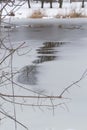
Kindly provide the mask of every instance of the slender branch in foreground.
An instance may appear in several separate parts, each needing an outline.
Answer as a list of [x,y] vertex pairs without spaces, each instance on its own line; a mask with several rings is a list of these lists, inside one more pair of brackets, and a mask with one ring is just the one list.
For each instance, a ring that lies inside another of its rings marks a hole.
[[33,106],[38,107],[42,106],[40,107],[54,107],[52,106],[56,107],[61,105],[65,105],[66,102],[58,103],[51,105],[53,104],[34,104],[36,103],[32,104],[34,103],[29,103],[17,102],[16,101],[14,102],[10,100],[5,98],[5,97],[2,96],[1,98],[5,101],[13,104],[14,103],[17,105],[24,106],[28,106],[32,107]]
[[87,69],[86,69],[80,78],[80,79],[74,82],[67,87],[63,90],[59,97],[61,97],[62,99],[62,97],[67,90],[68,92],[68,88],[69,89],[74,85],[80,86],[76,84],[78,83],[87,76]]
[[[14,90],[14,85],[12,81],[11,87],[12,87],[13,100],[14,113],[14,117],[16,121],[16,112],[15,99],[14,95],[15,91]],[[13,55],[11,55],[11,80],[13,81]],[[17,130],[17,122],[13,122],[15,123],[15,130]]]
[[33,96],[25,95],[26,96],[22,95],[15,95],[11,94],[13,95],[7,94],[0,93],[0,96],[7,97],[13,97],[14,96],[16,98],[31,98],[36,99],[34,98],[39,99],[37,98],[46,99],[62,99],[60,98],[67,99],[69,98],[62,98],[64,97],[58,96],[46,96],[48,95],[44,96],[39,96],[41,95],[37,96]]
[[[26,126],[17,120],[14,120],[16,119],[6,113],[3,109],[3,111],[0,110],[0,113],[4,115],[10,119],[14,121],[23,127],[27,130],[29,130]],[[1,109],[1,108],[0,107],[0,109]]]
[[10,52],[6,57],[5,55],[5,59],[4,57],[3,59],[0,63],[0,65],[10,56],[15,52],[22,46],[26,43],[25,42],[23,43],[19,46],[11,51]]

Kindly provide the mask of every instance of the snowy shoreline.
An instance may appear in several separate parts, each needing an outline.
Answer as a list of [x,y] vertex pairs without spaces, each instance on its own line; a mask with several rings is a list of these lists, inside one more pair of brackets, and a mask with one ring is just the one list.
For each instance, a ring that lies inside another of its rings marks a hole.
[[[83,8],[81,8],[81,2],[72,2],[74,3],[65,2],[63,3],[63,7],[61,8],[58,7],[58,3],[54,2],[53,3],[53,8],[51,8],[49,7],[49,3],[45,3],[44,6],[44,8],[41,8],[41,2],[35,3],[36,2],[31,2],[31,8],[28,8],[28,6],[27,1],[25,4],[21,6],[15,7],[14,11],[13,9],[13,5],[12,7],[6,6],[6,10],[8,11],[3,10],[2,15],[2,19],[8,19],[6,18],[13,19],[17,19],[19,20],[24,18],[27,19],[32,19],[30,18],[37,19],[39,18],[44,19],[49,19],[53,18],[54,19],[56,18],[61,19],[66,18],[64,19],[77,18],[87,18],[87,2],[85,2],[85,7]],[[15,4],[17,5],[17,0]],[[35,16],[32,16],[33,15]],[[75,16],[72,16],[73,15]]]
[[54,25],[67,24],[65,25],[74,24],[79,24],[77,25],[81,24],[79,25],[83,24],[87,24],[87,18],[63,18],[59,19],[55,18],[48,18],[50,19],[46,18],[41,19],[39,18],[35,19],[31,19],[21,18],[20,19],[16,18],[11,18],[9,23],[9,19],[5,19],[3,23],[2,21],[1,27],[10,27],[12,26],[16,27],[23,26],[27,26],[32,27],[33,25],[37,25],[37,27],[44,26],[48,25],[47,26]]

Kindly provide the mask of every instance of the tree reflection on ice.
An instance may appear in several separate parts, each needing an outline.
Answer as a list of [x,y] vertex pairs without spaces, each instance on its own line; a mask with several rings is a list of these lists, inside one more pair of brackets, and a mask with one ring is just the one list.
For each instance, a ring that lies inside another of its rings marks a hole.
[[34,65],[29,66],[25,66],[21,71],[20,75],[18,77],[18,82],[25,84],[36,85],[37,83],[37,74],[39,73],[38,68],[40,66],[37,66],[41,63],[51,61],[56,60],[56,59],[58,56],[57,51],[58,53],[58,47],[59,47],[63,44],[65,43],[63,42],[46,42],[42,44],[44,45],[36,50],[38,55],[36,60],[33,61]]
[[37,70],[37,66],[33,65],[29,66],[27,66],[23,67],[21,71],[19,76],[18,77],[18,82],[25,84],[35,85],[37,81],[37,77],[36,76],[38,72]]
[[37,48],[37,52],[39,55],[37,60],[33,61],[33,63],[37,63],[37,64],[49,61],[57,60],[56,59],[58,56],[57,57],[58,47],[61,47],[59,46],[65,43],[63,42],[46,42],[42,44],[45,46],[43,46],[38,49]]

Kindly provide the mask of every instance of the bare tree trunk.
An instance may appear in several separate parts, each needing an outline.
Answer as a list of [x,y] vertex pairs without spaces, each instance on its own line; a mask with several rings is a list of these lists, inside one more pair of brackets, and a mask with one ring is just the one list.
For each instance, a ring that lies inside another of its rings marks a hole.
[[59,1],[59,8],[62,8],[63,2],[63,0],[59,0],[58,3]]
[[30,4],[30,0],[28,0],[28,7],[31,8]]
[[82,0],[82,8],[84,8],[84,0]]
[[41,0],[41,8],[45,7],[44,6],[44,0]]
[[52,8],[52,0],[50,0],[50,8]]

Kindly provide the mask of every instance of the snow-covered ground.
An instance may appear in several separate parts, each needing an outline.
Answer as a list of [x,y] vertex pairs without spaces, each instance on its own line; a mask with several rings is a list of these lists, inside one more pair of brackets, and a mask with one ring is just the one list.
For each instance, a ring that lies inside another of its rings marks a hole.
[[[68,2],[64,2],[63,5],[62,9],[59,8],[59,4],[57,2],[53,2],[53,8],[50,8],[50,4],[49,3],[45,3],[44,6],[44,7],[45,8],[41,9],[41,2],[31,2],[31,8],[28,8],[28,4],[27,2],[24,4],[23,5],[22,4],[22,2],[18,5],[22,5],[23,6],[22,7],[20,6],[17,7],[13,9],[12,5],[11,7],[7,6],[6,8],[7,9],[3,11],[3,15],[7,14],[7,12],[11,12],[13,11],[15,15],[14,18],[19,18],[17,19],[21,18],[25,18],[29,19],[31,15],[35,12],[39,10],[42,14],[44,14],[43,18],[52,18],[57,16],[55,15],[59,15],[61,19],[64,15],[65,16],[73,12],[81,13],[82,15],[87,16],[87,4],[85,1],[85,7],[83,8],[81,8],[82,3],[80,2],[74,2],[70,3]],[[16,2],[16,6],[18,3],[20,2]]]

